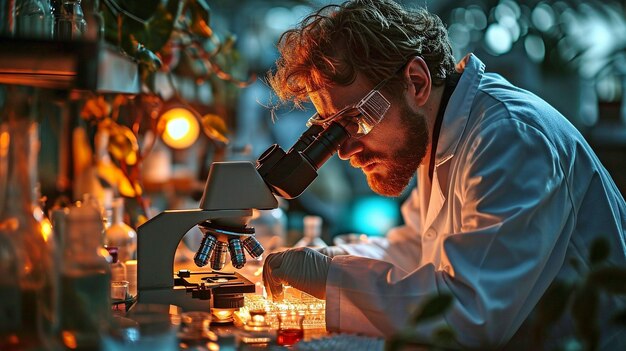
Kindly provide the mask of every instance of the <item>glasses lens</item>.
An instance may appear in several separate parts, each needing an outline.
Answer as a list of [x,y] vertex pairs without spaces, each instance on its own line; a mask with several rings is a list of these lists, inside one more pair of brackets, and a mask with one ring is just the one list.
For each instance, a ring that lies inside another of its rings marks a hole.
[[373,127],[381,121],[391,105],[389,101],[377,90],[371,90],[357,105],[348,106],[332,116],[325,118],[316,113],[307,121],[307,126],[314,124],[318,124],[327,125],[334,120],[344,120],[343,124],[352,137],[359,138],[369,133]]
[[362,134],[366,134],[370,132],[372,128],[380,122],[390,107],[390,102],[377,90],[373,90],[364,98],[361,101],[356,107],[361,112],[361,116],[358,122],[360,126],[359,131]]

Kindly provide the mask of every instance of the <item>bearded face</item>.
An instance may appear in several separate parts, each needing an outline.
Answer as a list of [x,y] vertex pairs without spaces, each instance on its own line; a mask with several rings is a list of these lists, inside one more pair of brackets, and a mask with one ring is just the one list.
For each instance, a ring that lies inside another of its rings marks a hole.
[[399,196],[408,184],[426,155],[429,139],[425,116],[417,112],[411,111],[405,103],[400,110],[400,124],[395,130],[395,135],[391,135],[384,148],[378,148],[382,151],[371,151],[366,147],[360,152],[350,157],[350,162],[353,167],[361,168],[367,177],[368,184],[373,191],[383,196]]

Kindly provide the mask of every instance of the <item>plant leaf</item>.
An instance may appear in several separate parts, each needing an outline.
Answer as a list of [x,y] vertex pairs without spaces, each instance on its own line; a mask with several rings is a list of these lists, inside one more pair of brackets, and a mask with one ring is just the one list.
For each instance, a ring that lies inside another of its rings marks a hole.
[[574,294],[572,305],[572,314],[577,334],[582,338],[589,349],[594,349],[597,344],[599,334],[597,310],[599,298],[598,290],[591,284],[585,284],[578,290]]
[[539,325],[537,327],[543,330],[551,324],[559,319],[565,311],[569,300],[573,290],[573,286],[559,281],[555,281],[550,285],[537,305],[537,316]]
[[128,127],[112,122],[109,126],[109,131],[110,135],[109,140],[108,150],[112,157],[118,161],[129,165],[133,165],[137,163],[138,159],[138,153],[139,149],[137,139],[133,132]]
[[447,294],[442,294],[430,298],[419,308],[418,308],[417,312],[411,319],[414,324],[417,324],[425,320],[427,320],[442,314],[449,308],[453,301],[452,296]]
[[615,294],[626,294],[626,269],[620,267],[612,266],[598,268],[591,272],[589,276],[590,282],[595,285],[599,286],[605,289],[609,292]]
[[229,132],[225,122],[220,116],[213,114],[207,114],[201,117],[201,122],[204,132],[210,139],[226,144],[230,143],[228,137],[226,136]]
[[614,315],[611,320],[612,320],[613,323],[626,327],[626,310],[622,310]]
[[608,258],[610,251],[610,246],[608,242],[605,238],[600,237],[595,239],[594,239],[591,245],[589,254],[589,258],[592,265],[595,265],[602,262]]
[[212,36],[213,32],[210,26],[210,9],[208,5],[205,1],[201,0],[196,0],[191,2],[190,6],[191,16],[191,25],[190,30],[195,34],[207,38]]
[[[107,1],[102,2],[101,10],[105,25],[105,39],[114,45],[119,46],[128,54],[132,56],[136,55],[137,42],[143,45],[147,49],[153,52],[158,52],[165,44],[169,39],[173,30],[175,22],[179,15],[182,8],[182,4],[181,0],[150,0],[144,8],[144,1],[137,1],[129,0],[123,1],[117,0],[117,4],[143,21],[140,22],[121,13],[117,13],[113,11]],[[121,27],[118,23],[118,15],[121,22]]]

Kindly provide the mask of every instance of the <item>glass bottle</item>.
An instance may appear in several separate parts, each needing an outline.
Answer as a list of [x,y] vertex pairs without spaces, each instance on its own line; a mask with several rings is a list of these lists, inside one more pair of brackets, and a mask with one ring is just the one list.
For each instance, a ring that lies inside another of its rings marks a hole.
[[64,342],[66,347],[79,350],[91,350],[100,348],[102,334],[109,326],[111,315],[110,287],[111,273],[109,265],[103,253],[103,225],[101,213],[94,207],[78,202],[70,207],[65,226],[63,256],[63,269],[61,275],[61,307],[64,312],[61,318],[61,328]]
[[14,32],[15,8],[15,0],[9,0],[5,1],[0,1],[0,35],[7,37],[13,36]]
[[135,230],[124,222],[124,198],[117,198],[113,200],[112,218],[110,226],[105,231],[105,242],[107,246],[113,246],[118,248],[118,256],[121,263],[135,258],[137,243],[137,235]]
[[26,38],[52,38],[53,26],[53,21],[50,0],[17,0],[15,3],[15,36]]
[[[0,349],[18,349],[22,350],[48,348],[52,338],[54,307],[53,275],[51,262],[53,246],[46,242],[51,236],[44,236],[41,225],[36,218],[38,202],[36,194],[37,174],[37,159],[39,147],[38,126],[35,120],[32,97],[37,95],[30,89],[19,87],[8,87],[5,107],[0,116],[2,123],[0,127],[0,183],[2,198],[0,202],[0,258],[1,270],[11,275],[3,277],[0,292],[0,299],[2,308],[0,338]],[[6,259],[14,259],[9,264]]]
[[81,5],[81,0],[56,0],[53,8],[54,20],[54,38],[58,40],[75,40],[83,37],[87,29],[87,25]]
[[125,281],[127,277],[126,268],[125,264],[121,262],[118,257],[118,247],[107,247],[107,251],[108,251],[111,257],[111,261],[110,265],[111,271],[111,281]]
[[321,217],[309,215],[304,217],[304,225],[303,236],[293,247],[325,247],[328,245],[320,238],[322,230],[322,225],[323,221]]

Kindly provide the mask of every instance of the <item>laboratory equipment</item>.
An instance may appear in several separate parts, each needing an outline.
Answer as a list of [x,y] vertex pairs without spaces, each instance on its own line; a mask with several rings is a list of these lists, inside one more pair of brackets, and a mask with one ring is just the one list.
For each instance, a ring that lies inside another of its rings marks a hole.
[[106,247],[108,252],[111,257],[110,267],[111,273],[111,281],[123,281],[127,280],[127,274],[126,265],[119,260],[118,249],[117,247]]
[[102,254],[103,240],[103,225],[101,213],[97,208],[81,202],[70,207],[65,220],[65,231],[63,241],[63,266],[61,272],[60,302],[63,313],[61,317],[61,332],[65,335],[71,336],[71,343],[68,338],[63,340],[68,348],[91,349],[97,347],[101,341],[101,333],[108,328],[111,316],[111,272],[109,264]]
[[[299,196],[317,176],[317,171],[350,136],[341,124],[334,122],[327,127],[315,125],[306,130],[287,153],[278,145],[272,146],[262,154],[255,165],[250,162],[215,162],[211,166],[199,209],[169,210],[162,212],[138,228],[138,247],[137,258],[138,280],[138,298],[140,303],[165,303],[177,305],[188,311],[209,311],[228,301],[231,307],[243,307],[243,297],[239,298],[234,295],[255,291],[254,285],[236,273],[230,273],[229,277],[244,281],[237,284],[212,285],[205,281],[188,282],[188,278],[196,277],[197,273],[188,271],[173,274],[174,253],[184,235],[197,224],[204,233],[204,237],[193,261],[201,267],[210,263],[211,269],[222,270],[228,250],[234,267],[243,267],[245,260],[244,250],[254,258],[262,255],[263,249],[254,237],[254,228],[248,226],[253,210],[275,209],[278,205],[275,195],[290,199]],[[234,288],[229,299],[222,298],[223,292]]]
[[277,332],[277,344],[283,346],[292,346],[304,338],[304,331],[303,324],[305,312],[303,311],[281,311],[278,315],[279,326]]
[[134,259],[137,245],[137,235],[135,230],[124,222],[124,198],[117,198],[113,200],[112,209],[112,219],[109,227],[105,229],[105,242],[107,246],[112,246],[117,247],[119,261],[123,262]]
[[76,40],[82,37],[87,29],[87,25],[81,5],[81,0],[62,0],[54,2],[55,5],[53,9],[54,17],[54,38],[60,40]]
[[304,216],[303,223],[303,236],[293,247],[324,247],[329,246],[321,239],[322,225],[323,221],[321,217],[312,215]]

